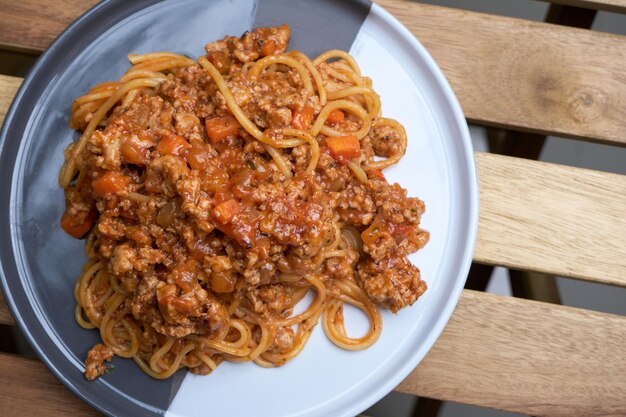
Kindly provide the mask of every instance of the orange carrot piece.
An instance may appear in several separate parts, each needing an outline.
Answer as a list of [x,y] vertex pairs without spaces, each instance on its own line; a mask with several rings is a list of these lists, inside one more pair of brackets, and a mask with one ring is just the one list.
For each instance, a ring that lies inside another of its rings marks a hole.
[[277,48],[277,45],[275,41],[271,40],[266,40],[263,44],[260,51],[260,55],[263,56],[267,56],[272,55],[276,52]]
[[213,216],[219,223],[226,224],[231,222],[235,215],[239,212],[239,208],[238,204],[235,199],[231,199],[218,204],[213,210]]
[[214,117],[205,121],[205,125],[208,137],[214,143],[220,142],[228,138],[236,135],[239,131],[240,127],[239,123],[234,116],[230,115],[228,116]]
[[81,238],[87,234],[92,227],[95,220],[97,214],[96,210],[90,210],[84,217],[80,216],[71,216],[66,210],[63,214],[60,223],[62,229],[68,234],[73,237],[77,238]]
[[384,180],[386,179],[382,171],[378,169],[372,169],[374,170],[367,171],[368,176],[373,179]]
[[333,158],[342,163],[346,163],[360,155],[360,143],[357,137],[352,135],[346,135],[348,136],[328,137],[325,139],[328,147]]
[[182,137],[167,130],[163,130],[162,135],[161,141],[157,144],[157,150],[163,155],[174,155],[179,156],[192,146]]
[[92,187],[96,194],[102,197],[120,192],[126,189],[126,188],[130,182],[130,178],[116,171],[108,171],[98,178],[92,181]]
[[338,109],[334,109],[336,110],[331,111],[326,121],[331,125],[335,125],[344,121],[345,117],[345,116],[344,112]]
[[306,104],[302,109],[293,111],[293,115],[291,124],[294,128],[302,130],[306,130],[309,128],[314,115],[314,109]]

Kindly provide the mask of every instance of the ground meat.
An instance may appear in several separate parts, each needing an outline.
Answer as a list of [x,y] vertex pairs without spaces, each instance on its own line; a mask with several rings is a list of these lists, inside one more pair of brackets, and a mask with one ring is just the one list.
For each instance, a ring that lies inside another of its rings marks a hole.
[[170,336],[181,337],[191,334],[213,334],[226,327],[228,322],[228,313],[225,307],[205,290],[198,286],[193,292],[182,293],[176,285],[160,283],[157,287],[156,293],[159,309],[163,318],[163,322],[154,324],[153,327],[160,333]]
[[359,258],[358,252],[350,252],[347,256],[343,257],[332,257],[328,259],[325,263],[325,269],[329,276],[335,279],[344,279],[348,280],[352,279],[354,274],[354,270]]
[[[73,237],[89,236],[90,248],[112,280],[98,280],[98,297],[112,293],[125,299],[115,314],[134,321],[142,335],[140,357],[148,362],[151,354],[173,338],[178,338],[162,360],[167,361],[199,337],[236,341],[235,323],[246,314],[271,322],[291,316],[295,302],[311,287],[305,277],[317,277],[327,286],[329,299],[341,289],[338,280],[356,282],[377,303],[395,312],[415,302],[425,289],[418,270],[405,257],[425,245],[430,235],[419,226],[425,207],[421,200],[409,197],[399,184],[389,184],[379,170],[369,170],[365,179],[359,179],[347,164],[348,159],[367,170],[375,155],[390,156],[400,151],[400,136],[392,127],[375,127],[356,145],[354,141],[345,143],[349,155],[338,155],[326,133],[332,128],[348,134],[359,129],[363,122],[344,107],[313,137],[320,151],[316,167],[308,171],[314,152],[308,137],[323,108],[316,88],[306,89],[300,73],[287,65],[274,64],[253,77],[256,60],[286,51],[290,33],[288,26],[259,29],[206,45],[206,58],[219,71],[241,110],[264,135],[259,141],[258,131],[243,128],[228,106],[213,77],[198,63],[166,70],[163,81],[154,88],[137,89],[108,113],[76,160],[80,173],[66,189],[66,209],[61,224]],[[353,84],[332,76],[345,71],[345,64],[337,60],[318,66],[328,92],[344,89]],[[268,351],[279,354],[292,350],[296,337],[291,327],[278,327]],[[103,346],[94,348],[87,357],[88,378],[101,374],[112,353]],[[189,355],[183,364],[202,374],[211,368],[197,356]],[[83,109],[72,116],[72,125],[83,130],[93,114]],[[274,141],[282,162],[267,150],[269,141]],[[260,326],[251,324],[253,340],[260,341]],[[218,363],[224,358],[215,352],[209,356]],[[105,315],[106,302],[94,308]],[[358,104],[357,96],[344,98]]]
[[352,180],[342,191],[338,193],[338,204],[337,211],[342,221],[356,225],[366,225],[371,223],[376,213],[376,206],[372,198],[367,191],[364,185],[356,181]]
[[268,350],[275,353],[280,354],[285,353],[292,349],[294,342],[295,344],[296,338],[295,333],[291,327],[278,327],[276,333],[273,343]]
[[403,257],[398,256],[387,258],[379,261],[375,261],[370,258],[358,264],[357,274],[363,288],[371,299],[395,313],[404,307],[412,305],[426,289],[426,283],[421,278],[419,269],[410,263],[406,256]]
[[402,150],[400,137],[397,131],[391,127],[385,125],[373,128],[369,135],[373,149],[376,155],[387,157],[399,154]]
[[[223,40],[205,45],[205,49],[208,55],[219,52],[226,54],[228,61],[237,61],[243,63],[255,60],[263,55],[283,53],[286,49],[290,38],[290,29],[286,24],[279,27],[263,28],[258,28],[251,32],[247,32],[240,38],[228,36]],[[267,45],[271,45],[271,49],[268,49]]]
[[110,348],[102,344],[97,344],[88,352],[85,364],[85,377],[89,380],[93,380],[105,373],[108,368],[104,364],[105,361],[110,361],[114,354]]

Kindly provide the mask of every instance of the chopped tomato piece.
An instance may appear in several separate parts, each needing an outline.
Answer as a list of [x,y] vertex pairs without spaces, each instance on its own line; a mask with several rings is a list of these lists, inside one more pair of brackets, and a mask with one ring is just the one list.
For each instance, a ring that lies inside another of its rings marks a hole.
[[415,231],[414,227],[409,225],[401,224],[395,224],[397,225],[393,225],[393,230],[392,232],[393,236],[401,240],[402,239]]
[[334,125],[343,122],[345,118],[345,116],[344,112],[338,109],[334,109],[336,110],[331,111],[329,115],[328,114],[327,122],[332,125]]
[[162,138],[157,146],[157,150],[163,155],[174,155],[179,156],[187,150],[191,148],[191,145],[182,137],[171,132],[167,130],[163,130],[162,134]]
[[261,56],[267,56],[272,55],[276,52],[277,48],[277,45],[275,41],[271,40],[266,40],[268,41],[263,42],[263,44],[260,51]]
[[92,181],[92,189],[101,197],[118,193],[126,189],[126,188],[130,182],[130,178],[116,171],[108,171],[98,178]]
[[345,136],[333,137],[326,137],[326,142],[331,154],[338,162],[346,164],[348,162],[352,159],[359,157],[360,153],[360,143],[356,136],[350,135]]
[[81,238],[87,234],[92,227],[95,220],[97,214],[96,210],[91,210],[84,216],[71,216],[66,210],[61,219],[60,224],[62,229],[68,234],[73,237],[77,238]]
[[384,180],[386,179],[382,171],[378,169],[374,169],[367,172],[370,178],[382,180]]
[[231,60],[229,56],[225,53],[221,51],[215,51],[207,55],[207,58],[215,67],[221,74],[227,74],[231,65]]
[[207,167],[211,158],[211,154],[207,146],[201,145],[193,145],[190,149],[185,152],[184,156],[186,161],[188,162],[192,169],[200,171]]
[[236,241],[240,246],[250,248],[255,241],[255,237],[258,226],[254,223],[244,219],[243,221],[231,222],[227,224],[216,225],[216,228],[232,239]]
[[314,109],[306,104],[302,109],[297,110],[293,111],[293,115],[291,124],[294,128],[302,130],[307,130],[310,125],[314,115]]
[[230,188],[223,186],[216,191],[213,198],[214,198],[214,204],[215,202],[217,206],[218,205],[224,202],[233,198],[233,194],[230,189]]
[[121,156],[124,162],[137,165],[146,165],[148,161],[147,152],[146,146],[134,138],[132,137],[128,137],[123,140],[121,144],[120,149]]
[[176,284],[186,293],[190,292],[196,288],[198,284],[196,263],[192,260],[188,260],[186,263],[180,264],[173,268],[172,275]]
[[216,117],[205,120],[205,125],[208,137],[214,143],[220,142],[228,138],[236,135],[239,131],[240,127],[239,123],[234,116],[230,115],[228,116]]
[[235,215],[239,212],[239,208],[238,204],[235,199],[231,199],[218,204],[213,210],[213,215],[216,220],[221,223],[224,224],[231,222]]
[[[228,183],[229,177],[227,173],[214,164],[209,164],[205,169],[201,171],[200,177],[202,181],[202,186],[204,190],[216,192],[221,189],[225,187]],[[219,202],[223,201],[228,198],[232,197],[232,192],[229,197],[218,201]],[[215,199],[217,199],[217,195],[216,193]]]
[[232,292],[235,288],[236,281],[236,277],[232,274],[231,270],[226,270],[224,271],[213,271],[210,276],[211,288],[214,292],[219,293],[228,293]]

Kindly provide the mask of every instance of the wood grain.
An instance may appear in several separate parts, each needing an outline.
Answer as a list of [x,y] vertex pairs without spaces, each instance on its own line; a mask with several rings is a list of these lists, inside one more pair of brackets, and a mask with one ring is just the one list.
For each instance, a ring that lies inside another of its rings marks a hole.
[[618,13],[626,13],[626,0],[542,0],[550,3],[563,5],[577,7],[599,10],[601,10]]
[[0,324],[5,325],[15,325],[15,322],[10,312],[3,294],[1,290],[0,292]]
[[[480,405],[539,416],[626,416],[626,364],[624,360],[626,341],[626,318],[617,316],[464,290],[458,306],[442,335],[420,366],[396,389],[401,392],[441,399]],[[88,408],[62,387],[41,363],[0,353],[0,384],[5,387],[0,393],[0,415],[38,415],[44,409],[47,416],[86,415]]]
[[[11,102],[21,83],[22,79],[20,78],[0,75],[0,125],[1,125]],[[0,290],[0,324],[13,325],[15,324],[14,320],[10,313],[2,292]]]
[[485,125],[511,128],[539,133],[581,138],[626,146],[626,79],[626,37],[580,29],[427,5],[400,0],[376,0],[408,27],[431,53],[451,84],[469,121]]
[[[581,138],[626,146],[626,137],[622,134],[626,127],[626,76],[622,70],[626,65],[626,37],[523,20],[421,4],[404,0],[376,0],[404,23],[428,49],[445,73],[471,122],[492,126],[507,127],[539,133]],[[0,45],[36,52],[45,49],[65,26],[93,4],[95,0],[61,0],[50,4],[45,0],[23,0],[19,2],[0,0]],[[613,5],[619,6],[625,0],[613,0]]]
[[45,367],[41,362],[12,355],[0,353],[0,398],[0,417],[29,416],[68,417],[66,416],[97,417],[102,415],[80,400],[64,387],[57,380]]
[[22,82],[22,78],[0,75],[0,125],[2,125],[4,118],[13,98]]
[[47,0],[28,0],[24,1],[0,0],[0,43],[6,49],[35,53],[39,53],[49,46],[52,41],[72,22],[89,8],[97,3],[97,0],[62,0],[51,2]]
[[465,290],[457,308],[441,337],[420,365],[397,389],[402,392],[439,399],[491,407],[536,416],[626,416],[626,317],[612,315]]
[[476,153],[478,171],[480,198],[479,229],[474,259],[478,262],[571,277],[609,284],[626,286],[626,258],[623,253],[626,246],[626,176],[490,154]]

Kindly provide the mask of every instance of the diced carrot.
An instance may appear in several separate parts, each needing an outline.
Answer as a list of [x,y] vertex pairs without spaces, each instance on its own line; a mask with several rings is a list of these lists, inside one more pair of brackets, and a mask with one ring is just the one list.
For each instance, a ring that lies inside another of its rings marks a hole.
[[330,124],[333,125],[343,122],[345,118],[345,116],[344,112],[338,109],[334,109],[336,110],[331,111],[326,121]]
[[239,211],[238,203],[234,199],[230,199],[219,204],[213,209],[213,217],[219,222],[223,224],[229,223]]
[[205,121],[205,123],[207,134],[212,143],[216,143],[225,140],[230,137],[237,135],[239,131],[240,127],[239,123],[234,116],[230,115],[228,116],[214,117]]
[[162,136],[161,140],[157,146],[157,150],[163,155],[174,155],[179,156],[187,150],[191,148],[191,145],[182,137],[167,130],[162,130]]
[[307,130],[310,125],[314,115],[314,109],[306,104],[305,106],[298,110],[293,111],[293,115],[291,123],[294,128],[302,130]]
[[66,210],[61,219],[60,224],[62,229],[68,234],[73,237],[78,238],[82,238],[92,227],[96,217],[97,212],[94,210],[90,210],[86,215],[82,216],[74,216],[70,215]]
[[126,188],[130,182],[130,178],[116,171],[108,171],[98,178],[92,181],[92,189],[101,197],[118,193],[126,189]]
[[366,245],[374,245],[382,237],[383,233],[386,229],[381,219],[377,216],[369,227],[362,232],[361,235],[362,242]]
[[277,45],[275,41],[271,40],[266,40],[268,41],[263,42],[263,44],[260,51],[261,56],[267,56],[272,55],[276,52],[277,48]]
[[341,163],[346,164],[352,159],[357,158],[360,154],[360,143],[357,137],[352,135],[346,135],[348,136],[330,137],[326,137],[326,143],[334,159]]
[[378,169],[375,169],[367,171],[368,176],[371,178],[380,180],[384,180],[386,179],[382,171]]

